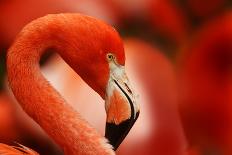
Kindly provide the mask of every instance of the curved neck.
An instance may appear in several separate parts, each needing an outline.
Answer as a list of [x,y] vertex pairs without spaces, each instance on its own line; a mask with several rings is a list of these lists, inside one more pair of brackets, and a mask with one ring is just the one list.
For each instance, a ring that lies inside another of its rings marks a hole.
[[[55,24],[53,20],[50,20],[51,17],[40,20],[39,22],[35,21],[24,28],[17,38],[15,42],[9,50],[7,58],[7,66],[9,83],[16,98],[28,115],[34,119],[54,140],[57,144],[63,148],[65,154],[113,154],[111,147],[102,136],[83,119],[81,117],[76,111],[71,108],[61,96],[49,83],[44,77],[40,71],[39,62],[41,55],[43,55],[48,48],[54,48],[68,63],[69,59],[65,56],[73,53],[67,53],[73,51],[70,46],[68,40],[62,39],[68,37],[64,29],[68,27],[68,25],[64,18]],[[54,14],[49,16],[55,16]]]

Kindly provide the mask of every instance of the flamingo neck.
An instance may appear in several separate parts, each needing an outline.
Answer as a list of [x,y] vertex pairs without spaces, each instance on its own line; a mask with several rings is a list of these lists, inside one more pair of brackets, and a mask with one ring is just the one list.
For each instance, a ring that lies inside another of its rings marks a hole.
[[[60,20],[58,24],[52,24],[53,22],[52,18],[48,18],[48,20],[40,20],[44,23],[35,21],[28,25],[19,35],[14,43],[8,51],[7,62],[7,66],[9,83],[16,98],[28,115],[35,120],[60,147],[62,147],[65,153],[70,155],[77,154],[97,154],[101,155],[108,154],[114,154],[111,147],[103,137],[80,116],[80,114],[73,109],[50,84],[44,77],[40,71],[39,62],[41,56],[45,53],[48,48],[54,48],[64,59],[69,51],[70,49],[65,49],[68,45],[68,40],[62,39],[58,33],[64,33],[64,29],[68,27],[63,24],[68,24],[64,21]],[[49,16],[55,16],[54,14]]]

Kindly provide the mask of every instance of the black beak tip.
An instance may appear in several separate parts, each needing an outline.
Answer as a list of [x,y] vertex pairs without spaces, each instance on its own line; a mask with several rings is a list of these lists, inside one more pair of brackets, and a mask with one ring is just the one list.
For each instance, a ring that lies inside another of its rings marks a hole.
[[114,150],[118,150],[117,149],[122,142],[125,138],[134,124],[137,119],[139,115],[139,112],[136,113],[136,118],[131,118],[124,121],[117,125],[113,123],[106,123],[105,133],[105,137],[109,140],[109,142],[114,148]]

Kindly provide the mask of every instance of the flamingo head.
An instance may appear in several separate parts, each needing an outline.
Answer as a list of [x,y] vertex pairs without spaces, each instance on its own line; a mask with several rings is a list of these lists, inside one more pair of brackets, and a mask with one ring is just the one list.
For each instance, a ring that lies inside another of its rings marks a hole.
[[[103,94],[100,88],[98,92],[102,97],[105,101],[106,119],[105,136],[109,141],[109,142],[113,147],[115,151],[127,135],[137,119],[139,115],[139,108],[138,104],[136,100],[135,94],[131,86],[128,78],[125,71],[124,58],[120,60],[120,54],[114,51],[109,51],[111,52],[106,53],[104,57],[107,62],[106,67],[104,61],[99,68],[105,74],[101,74],[93,79],[97,84],[102,84],[101,87],[105,88]],[[103,65],[107,68],[104,72]],[[104,81],[105,78],[108,81]],[[94,88],[97,85],[93,85]]]
[[[122,41],[116,30],[104,23],[93,19],[88,19],[91,21],[90,24],[95,23],[88,32],[86,24],[82,27],[77,29],[84,31],[79,32],[77,37],[75,39],[80,38],[75,42],[79,43],[74,46],[79,52],[74,52],[75,59],[65,59],[68,61],[76,61],[69,63],[76,66],[72,66],[74,69],[91,88],[95,90],[105,101],[105,106],[107,118],[106,123],[105,137],[109,140],[109,143],[114,146],[115,151],[124,139],[130,130],[137,118],[139,113],[139,108],[135,100],[135,96],[125,72],[125,55]],[[89,35],[78,35],[82,32]],[[72,50],[68,50],[69,53]]]
[[139,107],[136,101],[135,93],[134,92],[131,86],[127,76],[125,72],[125,67],[117,62],[117,57],[112,53],[108,53],[107,56],[109,67],[110,72],[106,90],[105,104],[106,114],[107,112],[106,130],[105,135],[113,146],[115,151],[121,143],[129,132],[132,126],[133,126],[139,115]]
[[[115,151],[122,142],[127,135],[137,119],[139,114],[139,108],[135,95],[125,71],[125,61],[124,50],[111,49],[106,52],[100,55],[104,59],[96,64],[94,62],[91,64],[95,64],[95,71],[99,73],[98,71],[100,70],[102,74],[94,74],[96,75],[93,80],[94,82],[92,86],[98,93],[105,101],[106,119],[105,136],[109,141],[109,142],[113,147]],[[89,77],[93,79],[93,76]],[[123,47],[122,43],[121,47]],[[104,88],[100,89],[97,88]]]

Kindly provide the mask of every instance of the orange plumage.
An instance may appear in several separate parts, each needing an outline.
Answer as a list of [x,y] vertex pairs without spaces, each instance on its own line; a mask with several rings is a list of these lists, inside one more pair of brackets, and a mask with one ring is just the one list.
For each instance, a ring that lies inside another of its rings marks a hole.
[[18,36],[8,52],[7,59],[7,69],[9,84],[15,96],[27,114],[35,120],[54,140],[64,150],[65,154],[97,154],[101,155],[106,154],[114,154],[112,148],[102,136],[82,118],[78,112],[74,110],[48,82],[42,75],[38,65],[40,58],[48,48],[54,48],[61,56],[82,78],[88,84],[104,99],[106,92],[106,87],[109,77],[109,65],[106,59],[107,53],[112,53],[116,58],[118,65],[124,66],[125,62],[125,57],[122,42],[117,32],[111,27],[99,20],[78,14],[59,14],[57,15],[49,15],[36,20],[27,25]]

